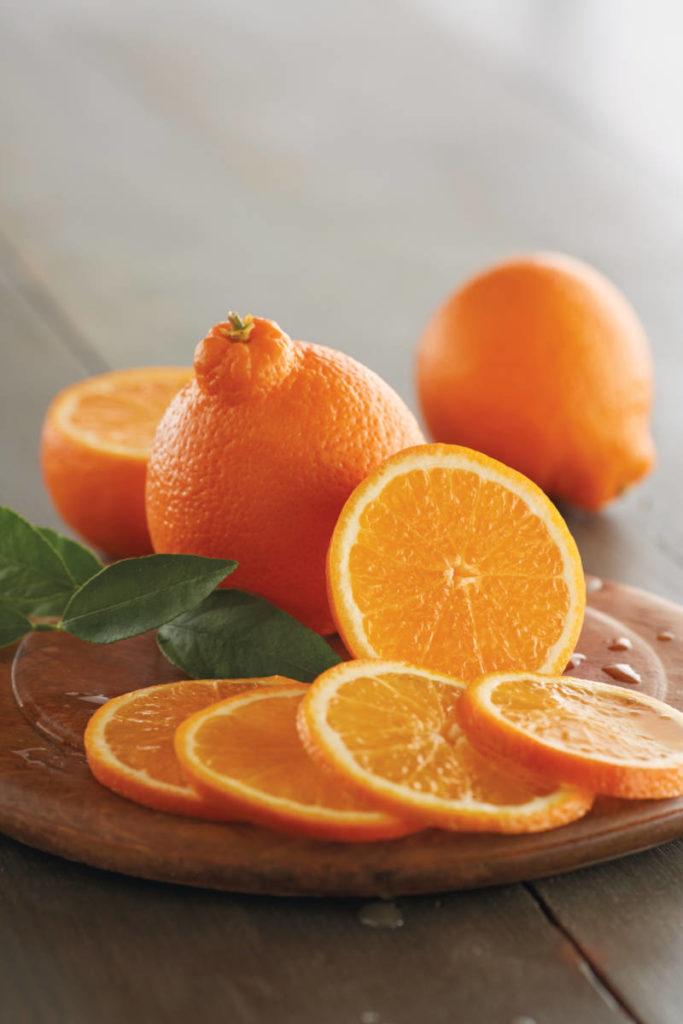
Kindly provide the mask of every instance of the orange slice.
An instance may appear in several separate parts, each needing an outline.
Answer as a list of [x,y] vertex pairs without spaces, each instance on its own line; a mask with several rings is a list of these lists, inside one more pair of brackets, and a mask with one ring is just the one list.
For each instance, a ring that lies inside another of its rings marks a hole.
[[194,791],[187,783],[176,758],[173,745],[176,727],[189,716],[211,704],[256,688],[290,682],[282,677],[271,677],[264,679],[226,680],[191,680],[152,686],[136,690],[110,700],[97,710],[88,723],[84,739],[89,768],[100,783],[122,796],[155,809],[184,815],[216,819],[227,817],[223,809],[218,809]]
[[459,706],[459,718],[470,739],[480,747],[498,752],[548,776],[590,788],[594,792],[623,798],[657,798],[683,795],[683,713],[650,696],[605,683],[567,677],[552,678],[526,673],[501,673],[482,678],[470,687]]
[[484,455],[459,447],[434,444],[408,449],[392,457],[356,488],[344,507],[334,532],[328,556],[329,599],[338,630],[354,656],[406,660],[465,679],[475,678],[487,671],[520,668],[551,672],[565,667],[580,631],[585,607],[585,584],[578,550],[561,516],[540,489],[521,474]]
[[146,367],[101,374],[75,383],[58,394],[48,409],[43,427],[42,446],[42,469],[47,489],[64,520],[92,544],[112,556],[123,557],[145,554],[152,550],[145,514],[145,480],[149,450],[158,422],[172,398],[192,377],[192,369],[179,367]]
[[309,752],[363,793],[395,813],[446,829],[513,833],[546,830],[581,817],[591,807],[592,797],[579,789],[546,782],[495,758],[484,757],[471,745],[457,723],[456,708],[466,687],[458,680],[401,662],[360,660],[340,664],[322,674],[310,688],[301,705],[298,719],[300,734]]
[[299,704],[309,688],[301,683],[246,693],[199,712],[181,725],[176,734],[175,749],[184,771],[195,787],[213,801],[221,801],[227,810],[241,819],[317,838],[350,842],[392,838],[417,830],[398,818],[377,809],[369,797],[358,796],[309,758],[297,734],[296,720]]

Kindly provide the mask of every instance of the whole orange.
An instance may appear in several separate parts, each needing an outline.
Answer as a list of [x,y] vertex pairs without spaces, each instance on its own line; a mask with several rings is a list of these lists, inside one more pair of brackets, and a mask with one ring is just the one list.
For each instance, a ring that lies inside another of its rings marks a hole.
[[330,538],[340,510],[357,484],[390,454],[424,440],[413,415],[392,389],[376,374],[342,353],[317,345],[291,340],[273,321],[230,315],[227,321],[216,325],[196,348],[194,363],[195,377],[174,399],[160,422],[151,451],[146,492],[148,523],[155,551],[235,558],[240,566],[226,583],[265,597],[321,633],[334,630],[326,595],[325,560]]
[[192,376],[188,367],[143,367],[100,374],[75,383],[61,391],[51,403],[44,420],[41,445],[41,461],[44,480],[55,506],[64,520],[88,542],[109,556],[119,558],[143,555],[153,551],[145,516],[145,483],[148,453],[155,429],[170,399]]
[[436,440],[475,448],[523,472],[551,494],[589,510],[598,509],[651,470],[655,455],[649,424],[653,384],[649,344],[639,320],[623,294],[595,269],[568,256],[541,254],[516,259],[484,271],[459,288],[431,320],[419,344],[417,370],[420,399],[427,426]]

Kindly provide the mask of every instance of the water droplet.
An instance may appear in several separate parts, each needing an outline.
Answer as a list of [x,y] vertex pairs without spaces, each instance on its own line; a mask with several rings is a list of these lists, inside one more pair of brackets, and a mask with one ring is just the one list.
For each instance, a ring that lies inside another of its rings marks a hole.
[[360,908],[357,914],[362,925],[378,929],[396,929],[403,926],[404,920],[400,910],[394,902],[374,901]]
[[566,670],[570,670],[578,668],[582,663],[586,661],[586,655],[579,652],[574,652],[567,663]]
[[47,753],[47,748],[38,747],[16,750],[12,750],[11,753],[20,758],[28,764],[32,764],[45,767],[44,753]]
[[65,696],[77,699],[83,702],[100,706],[107,702],[110,698],[103,694],[87,694],[76,692],[65,692]]
[[64,770],[73,758],[83,761],[82,755],[72,751],[42,746],[14,750],[10,752],[18,757],[28,765],[51,769]]
[[525,1015],[517,1016],[511,1019],[510,1024],[537,1024],[535,1019]]
[[668,642],[673,640],[675,638],[674,633],[668,630],[661,630],[657,635],[657,640],[664,642]]
[[378,1012],[371,1010],[367,1010],[362,1012],[360,1018],[361,1024],[379,1024],[380,1020],[381,1020],[380,1015]]
[[586,592],[589,594],[597,592],[601,590],[604,585],[603,580],[597,577],[591,577],[586,580]]
[[618,637],[608,641],[608,649],[612,651],[622,651],[631,650],[633,646],[632,641],[626,637]]
[[641,683],[642,679],[638,672],[629,665],[625,663],[618,663],[609,665],[602,666],[602,671],[609,676],[617,681],[635,684]]

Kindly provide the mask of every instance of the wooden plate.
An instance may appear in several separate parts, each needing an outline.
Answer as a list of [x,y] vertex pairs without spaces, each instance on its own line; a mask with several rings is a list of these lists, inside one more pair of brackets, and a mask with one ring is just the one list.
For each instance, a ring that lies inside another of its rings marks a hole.
[[[67,636],[37,632],[24,641],[14,660],[6,650],[0,668],[0,831],[45,851],[95,866],[146,878],[233,891],[281,895],[384,896],[425,893],[525,880],[566,871],[641,850],[683,834],[683,798],[658,802],[601,800],[586,818],[562,829],[529,836],[457,835],[431,831],[390,842],[350,845],[309,841],[245,825],[204,823],[155,812],[129,802],[100,787],[89,775],[79,742],[87,718],[104,698],[136,687],[180,678],[159,653],[150,635],[103,648],[86,645]],[[627,663],[642,677],[639,688],[683,709],[683,608],[649,594],[612,583],[590,582],[589,607],[579,649],[587,659],[570,674],[607,680],[604,665]],[[626,637],[632,649],[610,651],[610,641]],[[674,639],[657,639],[669,631]],[[11,676],[21,709],[10,685]]]

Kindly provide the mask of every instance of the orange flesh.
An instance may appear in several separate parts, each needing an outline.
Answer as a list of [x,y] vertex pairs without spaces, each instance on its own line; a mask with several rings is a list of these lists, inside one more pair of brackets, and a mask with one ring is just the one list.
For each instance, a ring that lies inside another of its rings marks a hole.
[[502,766],[476,751],[470,744],[456,722],[455,710],[462,691],[419,676],[387,673],[374,677],[357,677],[341,686],[329,706],[327,720],[362,768],[391,782],[446,800],[460,801],[469,799],[498,806],[517,805],[551,792],[557,787],[534,778],[526,778],[522,770],[510,773],[508,764]]
[[157,367],[110,373],[78,385],[62,407],[63,427],[93,446],[129,449],[130,453],[146,457],[160,419],[171,399],[192,376],[192,370],[188,368]]
[[188,793],[193,792],[187,783],[176,758],[173,743],[175,731],[179,724],[194,713],[212,704],[255,688],[250,680],[239,681],[203,680],[168,684],[122,706],[119,712],[107,722],[105,733],[106,741],[113,756],[122,764],[136,771],[145,773],[153,780],[187,789]]
[[541,519],[531,513],[520,497],[496,483],[483,480],[478,473],[432,468],[407,472],[391,480],[361,514],[359,535],[350,553],[348,570],[353,598],[363,617],[366,637],[380,657],[405,659],[469,679],[490,671],[525,666],[541,667],[548,651],[562,634],[570,601],[560,552]]
[[647,765],[653,760],[673,755],[680,758],[683,747],[683,721],[667,712],[666,705],[651,705],[638,700],[637,695],[615,688],[616,692],[596,691],[574,680],[554,681],[551,685],[527,678],[500,683],[493,692],[491,700],[509,724],[546,743],[561,745],[567,752],[590,758],[603,757]]
[[281,798],[312,809],[319,807],[329,810],[376,812],[376,805],[356,795],[313,762],[306,753],[297,732],[296,721],[298,707],[306,688],[302,687],[301,691],[275,700],[260,700],[245,705],[229,715],[214,716],[201,725],[194,738],[194,752],[206,768],[252,788],[269,797]]

